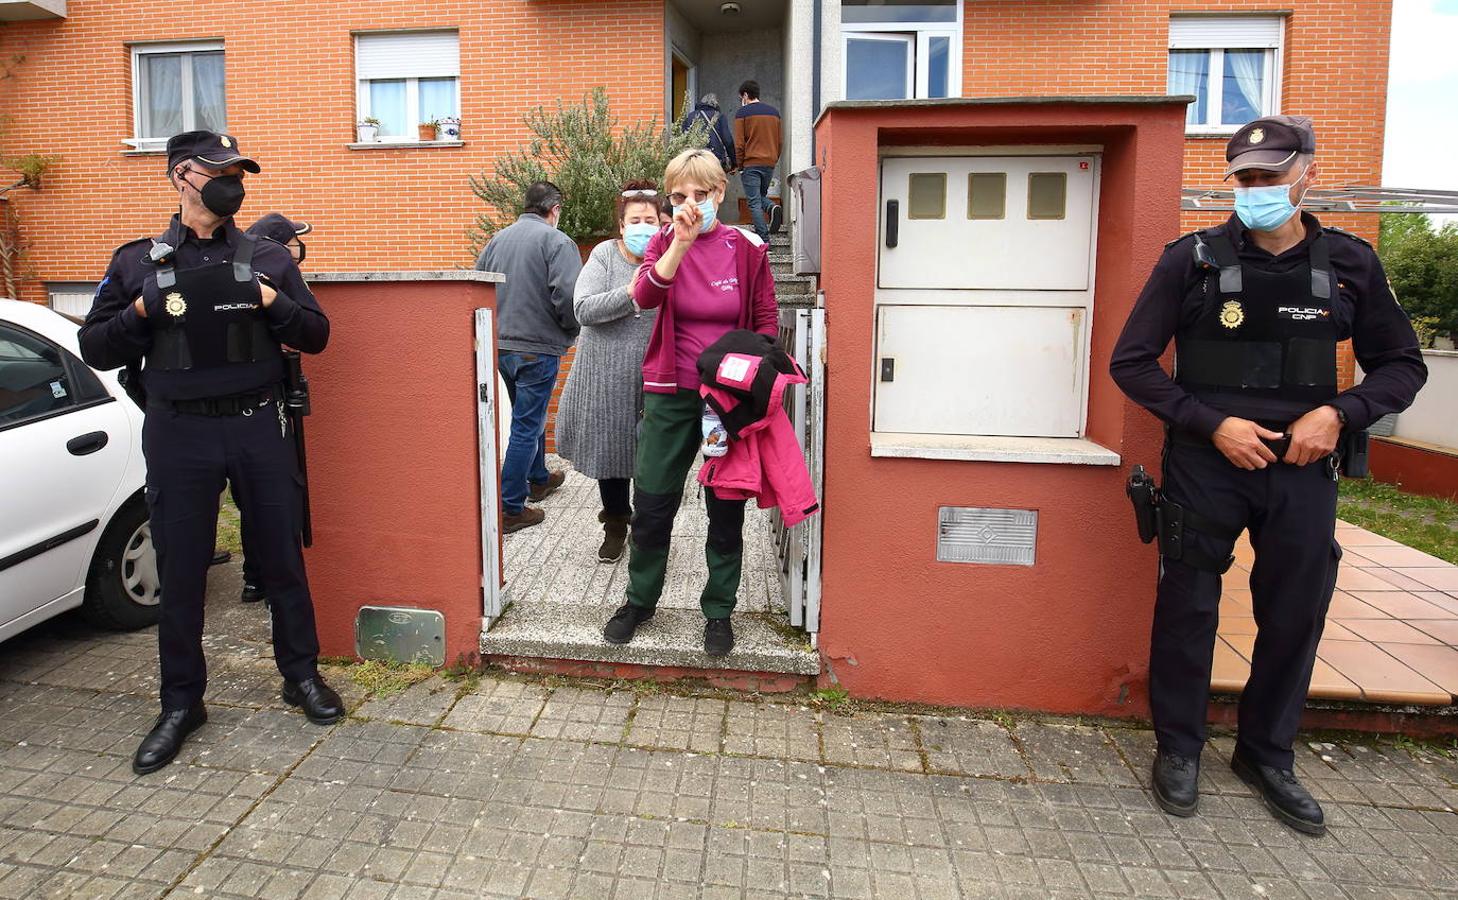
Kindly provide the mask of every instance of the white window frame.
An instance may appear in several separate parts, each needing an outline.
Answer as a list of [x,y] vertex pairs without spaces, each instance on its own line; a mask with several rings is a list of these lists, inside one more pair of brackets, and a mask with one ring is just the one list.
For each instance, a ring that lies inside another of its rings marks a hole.
[[[1177,51],[1202,51],[1208,53],[1207,116],[1220,116],[1223,107],[1224,57],[1226,51],[1264,51],[1263,86],[1259,116],[1277,115],[1281,108],[1281,78],[1283,62],[1286,18],[1282,16],[1252,15],[1212,17],[1171,16],[1171,32],[1166,60],[1166,85],[1168,81],[1169,53]],[[1274,41],[1253,46],[1239,46],[1232,44],[1213,46],[1209,42],[1187,39],[1177,40],[1173,33],[1173,22],[1188,22],[1192,20],[1204,20],[1215,26],[1237,20],[1276,20],[1277,33]],[[1246,123],[1227,124],[1221,123],[1192,123],[1186,122],[1186,134],[1192,136],[1230,136]]]
[[858,31],[845,34],[843,38],[842,66],[843,70],[842,93],[848,97],[849,57],[850,59],[849,45],[852,40],[871,41],[900,44],[905,46],[907,50],[906,56],[907,62],[904,81],[913,97],[917,94],[918,73],[916,64],[917,56],[917,44],[916,35],[912,33],[888,33],[873,31]]
[[[98,282],[47,282],[45,286],[47,294],[48,304],[51,309],[67,314],[85,317],[92,305],[98,288]],[[74,304],[76,308],[68,309],[58,308],[57,301],[62,299],[65,304]]]
[[841,23],[842,41],[842,97],[846,94],[845,88],[848,71],[848,41],[853,38],[869,38],[877,34],[913,38],[911,66],[913,76],[907,80],[912,89],[912,99],[923,99],[927,97],[929,81],[929,44],[932,37],[949,37],[948,83],[947,98],[960,97],[962,92],[962,45],[964,30],[964,3],[959,0],[954,6],[956,13],[955,22],[900,22],[896,21]]
[[[418,125],[421,121],[419,90],[420,77],[386,78],[365,79],[359,75],[359,38],[386,35],[404,37],[448,33],[455,35],[459,53],[459,29],[433,28],[412,31],[370,32],[356,32],[353,36],[354,41],[357,124],[372,115],[369,86],[371,81],[405,81],[406,122]],[[377,140],[381,143],[418,143],[418,135],[409,131],[404,135],[378,135]],[[462,101],[462,80],[459,62],[454,77],[457,84],[455,117],[460,118]],[[453,76],[430,76],[425,79],[446,78]]]
[[[142,101],[142,57],[153,55],[202,53],[207,52],[224,52],[224,89],[226,97],[227,79],[226,50],[222,40],[160,43],[139,43],[130,45],[132,70],[133,125],[132,137],[124,142],[138,150],[164,150],[169,137],[141,137],[144,105]],[[196,130],[195,113],[191,103],[187,102],[193,97],[192,67],[190,63],[181,70],[181,95],[184,99],[182,110],[182,131]],[[228,128],[225,122],[222,129]]]

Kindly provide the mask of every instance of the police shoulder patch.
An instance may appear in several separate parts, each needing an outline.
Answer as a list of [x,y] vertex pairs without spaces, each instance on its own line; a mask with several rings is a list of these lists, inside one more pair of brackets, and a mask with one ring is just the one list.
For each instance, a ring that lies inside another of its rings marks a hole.
[[1323,226],[1323,231],[1327,233],[1341,236],[1347,238],[1371,248],[1375,249],[1371,242],[1360,236],[1335,226]]

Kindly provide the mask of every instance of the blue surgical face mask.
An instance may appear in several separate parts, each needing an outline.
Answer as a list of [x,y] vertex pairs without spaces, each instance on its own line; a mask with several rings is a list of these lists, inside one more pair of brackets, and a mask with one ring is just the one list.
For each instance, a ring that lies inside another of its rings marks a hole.
[[[1236,214],[1248,229],[1259,231],[1274,231],[1296,214],[1299,203],[1293,204],[1290,199],[1291,183],[1259,187],[1234,187]],[[1303,170],[1302,176],[1297,181],[1303,180],[1307,171]]]
[[[717,209],[713,198],[707,198],[697,205],[701,213],[700,233],[706,233],[714,227],[717,221]],[[672,207],[675,216],[682,206],[682,205]]]
[[626,225],[623,234],[623,241],[630,253],[637,257],[642,257],[650,240],[658,230],[658,226],[650,223],[635,223]]

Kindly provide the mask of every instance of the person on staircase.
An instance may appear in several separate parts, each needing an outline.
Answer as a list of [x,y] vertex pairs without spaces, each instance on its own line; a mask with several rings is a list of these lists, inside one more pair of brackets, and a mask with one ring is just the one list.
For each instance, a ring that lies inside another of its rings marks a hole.
[[573,309],[581,328],[576,355],[561,397],[555,432],[557,452],[581,473],[597,481],[602,505],[599,517],[605,533],[597,554],[600,562],[612,564],[621,558],[626,544],[631,515],[630,480],[633,472],[638,414],[642,406],[642,364],[657,313],[637,307],[629,288],[650,239],[671,221],[666,200],[652,181],[631,181],[624,185],[615,205],[620,236],[602,242],[593,249],[576,282]]
[[[703,404],[697,365],[702,352],[729,331],[747,329],[773,337],[778,334],[778,311],[766,245],[753,235],[717,221],[726,186],[726,174],[712,151],[701,149],[682,152],[668,164],[663,183],[673,210],[672,227],[661,230],[650,240],[630,290],[638,307],[658,310],[643,363],[644,413],[636,454],[631,550],[626,600],[604,627],[604,638],[615,645],[628,643],[640,625],[652,618],[665,583],[673,522],[681,501],[686,477],[702,445]],[[735,606],[742,567],[744,499],[721,499],[711,487],[704,490],[709,525],[705,551],[709,576],[700,598],[706,621],[703,647],[707,656],[725,656],[735,642],[729,618]]]

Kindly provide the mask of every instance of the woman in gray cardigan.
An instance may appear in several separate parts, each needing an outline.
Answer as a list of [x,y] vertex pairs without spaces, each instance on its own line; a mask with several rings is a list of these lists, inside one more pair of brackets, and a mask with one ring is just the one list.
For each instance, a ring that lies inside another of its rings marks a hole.
[[601,562],[615,562],[622,556],[631,519],[630,480],[634,469],[638,415],[642,401],[642,362],[657,313],[637,309],[628,289],[648,241],[668,219],[667,203],[650,181],[627,183],[616,204],[620,237],[599,243],[592,251],[576,282],[573,311],[582,327],[576,353],[560,402],[555,433],[557,452],[582,473],[598,481],[602,507],[599,519],[604,527],[604,538],[597,555]]

